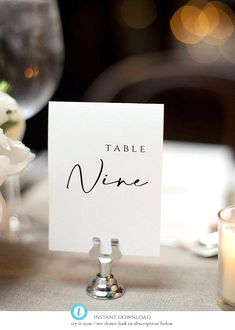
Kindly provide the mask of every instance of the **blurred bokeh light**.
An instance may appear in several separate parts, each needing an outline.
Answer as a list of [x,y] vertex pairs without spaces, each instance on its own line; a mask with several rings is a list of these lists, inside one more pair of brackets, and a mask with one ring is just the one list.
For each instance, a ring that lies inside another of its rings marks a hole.
[[187,50],[192,59],[201,63],[208,63],[213,62],[222,56],[230,61],[234,61],[232,54],[234,53],[233,46],[235,26],[235,16],[233,10],[225,3],[218,1],[190,1],[175,12],[170,21],[171,31],[177,40],[187,45]]
[[[165,102],[165,138],[187,141],[221,143],[235,146],[235,104],[234,100],[235,78],[235,0],[208,1],[204,0],[101,0],[58,0],[63,27],[65,46],[65,60],[64,73],[58,89],[53,99],[63,101],[146,102]],[[24,143],[34,148],[45,148],[47,141],[47,108],[28,121]],[[26,79],[32,79],[42,71],[32,60],[22,73]]]
[[153,23],[156,18],[157,14],[157,11],[156,6],[154,0],[123,0],[121,4],[120,5],[120,13],[121,19],[128,27],[137,29],[141,29],[145,28],[149,26]]
[[29,79],[36,78],[39,74],[40,73],[38,65],[31,65],[27,67],[24,71],[24,75],[26,79]]

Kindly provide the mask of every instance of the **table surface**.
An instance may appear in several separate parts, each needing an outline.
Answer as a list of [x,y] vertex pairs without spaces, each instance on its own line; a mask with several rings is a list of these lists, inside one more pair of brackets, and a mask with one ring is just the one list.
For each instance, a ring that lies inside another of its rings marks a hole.
[[161,247],[161,257],[149,260],[141,258],[123,258],[113,264],[113,273],[126,288],[126,294],[121,298],[110,301],[102,301],[90,298],[86,294],[86,286],[91,282],[98,270],[98,264],[86,254],[80,254],[48,251],[48,245],[45,239],[43,242],[35,244],[16,244],[0,243],[0,310],[47,310],[51,311],[58,310],[69,310],[73,304],[82,303],[86,305],[88,310],[137,311],[212,311],[219,310],[216,302],[217,280],[217,258],[201,258],[193,255],[189,252],[175,247]]
[[[124,258],[113,264],[113,274],[126,287],[126,293],[122,298],[111,301],[103,301],[92,299],[86,295],[86,287],[92,280],[98,271],[97,262],[86,255],[72,253],[48,252],[47,229],[42,242],[37,244],[14,244],[0,243],[0,310],[69,310],[73,304],[82,303],[86,305],[89,310],[127,310],[179,311],[183,310],[196,311],[202,311],[219,310],[217,303],[217,258],[203,259],[179,248],[161,247],[161,257],[157,259]],[[191,242],[207,232],[210,222],[216,223],[218,210],[223,200],[223,195],[227,195],[227,182],[231,174],[229,169],[234,167],[230,150],[224,147],[174,143],[164,143],[163,178],[163,207],[162,236],[171,239],[182,241],[187,237]],[[29,216],[45,226],[48,226],[48,203],[47,156],[44,152],[24,176],[26,189],[23,198],[25,211]],[[195,209],[195,198],[199,206]],[[213,189],[216,181],[217,190]],[[191,174],[198,173],[197,177]],[[203,181],[203,189],[200,187]]]

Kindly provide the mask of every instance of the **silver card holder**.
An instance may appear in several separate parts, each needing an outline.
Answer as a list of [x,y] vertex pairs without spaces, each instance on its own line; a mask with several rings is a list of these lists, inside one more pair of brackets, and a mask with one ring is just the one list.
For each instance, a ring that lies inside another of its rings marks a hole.
[[93,240],[93,246],[88,254],[92,257],[98,259],[100,271],[96,276],[91,285],[87,286],[87,294],[91,297],[97,299],[107,300],[119,298],[123,295],[125,291],[123,285],[119,283],[111,273],[112,262],[121,258],[122,255],[119,249],[119,243],[118,239],[111,239],[111,246],[112,250],[111,254],[102,254],[100,251],[100,247],[101,243],[100,238],[95,237]]

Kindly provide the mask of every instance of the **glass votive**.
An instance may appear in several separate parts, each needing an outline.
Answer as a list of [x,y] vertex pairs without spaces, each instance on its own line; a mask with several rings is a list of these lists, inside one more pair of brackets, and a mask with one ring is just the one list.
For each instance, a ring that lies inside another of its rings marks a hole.
[[223,208],[218,214],[219,218],[218,230],[219,232],[219,260],[218,258],[219,266],[218,294],[218,304],[221,309],[226,310],[235,311],[235,205],[234,205]]

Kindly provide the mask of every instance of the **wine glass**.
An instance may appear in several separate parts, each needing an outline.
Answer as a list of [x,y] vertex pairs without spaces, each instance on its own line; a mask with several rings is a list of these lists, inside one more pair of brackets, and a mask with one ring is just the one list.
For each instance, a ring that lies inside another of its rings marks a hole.
[[[56,0],[0,0],[0,82],[5,84],[10,87],[8,93],[15,98],[22,110],[25,119],[30,118],[43,108],[54,93],[62,73],[64,54],[62,31],[58,8]],[[25,216],[21,208],[21,203],[19,183],[19,179],[16,176],[9,178],[7,186],[7,199],[11,206],[12,231],[10,226],[10,234],[22,232],[29,232],[28,228],[32,223]]]
[[26,120],[42,109],[54,92],[61,75],[64,51],[63,51],[62,32],[56,0],[0,0],[0,80],[6,81],[10,87],[10,94],[15,98],[22,109]]

